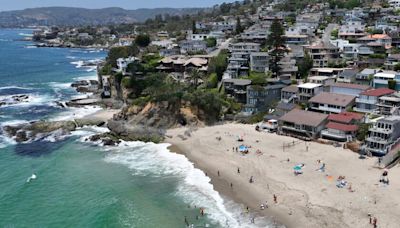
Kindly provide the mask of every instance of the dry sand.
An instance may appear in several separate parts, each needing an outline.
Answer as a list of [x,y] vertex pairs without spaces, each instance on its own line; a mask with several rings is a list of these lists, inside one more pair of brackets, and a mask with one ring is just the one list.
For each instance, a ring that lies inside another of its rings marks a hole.
[[[396,167],[389,170],[390,185],[386,186],[378,182],[382,171],[373,167],[376,158],[359,159],[357,154],[347,150],[317,143],[300,141],[294,138],[256,131],[254,125],[226,124],[217,126],[201,128],[193,132],[187,137],[184,133],[187,129],[183,128],[168,130],[166,142],[173,144],[172,151],[179,149],[183,153],[199,168],[208,174],[212,179],[215,189],[223,195],[230,197],[258,212],[268,216],[272,219],[289,227],[373,227],[369,222],[369,213],[377,219],[378,227],[395,228],[400,226],[400,180],[396,177],[400,176],[400,169]],[[349,191],[348,186],[344,188],[336,188],[336,180],[341,174],[351,185],[354,192]],[[249,154],[245,155],[232,151],[232,147],[237,147],[242,144],[251,146]],[[294,176],[293,167],[298,163],[305,163],[304,174]],[[325,172],[316,171],[320,166],[316,160],[322,160],[326,165]],[[282,149],[283,143],[291,143],[295,140],[295,146]],[[269,209],[260,210],[259,205],[268,201]],[[237,142],[238,135],[243,135],[244,142]],[[273,203],[273,193],[277,196],[277,203]],[[250,176],[254,176],[254,183],[249,183]],[[261,150],[262,156],[256,153],[257,149]],[[240,167],[240,175],[236,172]],[[219,170],[220,176],[216,175]],[[232,182],[233,188],[229,187]],[[216,139],[221,136],[221,140]]]
[[82,118],[87,119],[92,119],[101,120],[106,122],[111,119],[113,118],[114,114],[116,114],[120,112],[122,110],[116,109],[102,109],[92,114],[88,115]]

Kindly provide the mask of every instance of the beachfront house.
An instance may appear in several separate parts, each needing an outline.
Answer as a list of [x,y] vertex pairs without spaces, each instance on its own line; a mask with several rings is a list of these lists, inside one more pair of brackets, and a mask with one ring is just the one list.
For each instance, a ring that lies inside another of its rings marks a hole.
[[293,110],[287,113],[279,119],[279,131],[281,134],[288,135],[296,137],[315,138],[319,137],[320,133],[324,128],[327,122],[328,115],[320,113],[302,110],[297,109],[293,109]]
[[328,117],[328,122],[325,129],[321,131],[321,137],[327,139],[338,141],[342,142],[351,141],[356,137],[357,132],[359,128],[359,124],[364,122],[364,115],[359,113],[351,112],[343,112],[338,114],[330,114]]
[[384,155],[388,153],[392,145],[399,143],[400,139],[400,116],[393,115],[395,116],[390,116],[379,120],[369,129],[368,136],[365,140],[365,143],[363,147],[364,151],[365,151],[374,155],[380,156]]
[[281,90],[287,85],[283,84],[274,84],[272,85],[260,86],[256,85],[247,87],[247,100],[245,108],[245,111],[250,113],[254,113],[262,111],[265,111],[272,107],[272,105],[276,103],[280,100],[281,96]]
[[354,109],[355,111],[365,113],[378,113],[378,102],[380,97],[394,93],[396,91],[386,88],[380,88],[378,89],[372,89],[362,92],[358,98],[356,98],[356,106]]
[[324,91],[324,88],[322,84],[309,83],[305,83],[297,86],[298,88],[298,101],[301,102],[306,103],[310,99],[316,95]]
[[333,93],[341,94],[346,95],[350,95],[358,97],[360,93],[361,93],[367,90],[371,89],[371,87],[366,85],[355,84],[347,83],[336,83],[330,86],[330,92]]
[[251,85],[251,80],[243,79],[223,79],[223,84],[225,92],[228,96],[232,97],[238,102],[244,104],[247,102],[247,87]]
[[356,97],[351,95],[338,94],[334,93],[323,92],[318,94],[313,97],[308,101],[310,110],[329,114],[332,113],[340,113],[347,110],[351,109],[354,106]]
[[389,115],[393,115],[398,109],[399,111],[400,103],[400,92],[395,92],[397,93],[394,93],[386,95],[379,97],[378,103],[377,104],[379,112],[379,114],[388,116]]
[[287,86],[283,88],[282,87],[281,94],[281,101],[284,103],[295,103],[298,97],[298,93],[299,89],[298,89],[297,85],[289,85],[291,86]]

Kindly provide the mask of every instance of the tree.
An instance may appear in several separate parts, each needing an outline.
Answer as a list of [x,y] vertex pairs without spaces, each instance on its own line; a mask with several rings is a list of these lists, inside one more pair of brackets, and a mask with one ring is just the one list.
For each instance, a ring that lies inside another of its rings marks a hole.
[[236,34],[239,34],[243,32],[244,28],[242,27],[240,17],[237,17],[236,20]]
[[192,84],[196,89],[198,85],[199,84],[199,80],[203,79],[204,75],[204,73],[195,68],[193,68],[190,72],[190,76]]
[[108,55],[106,59],[107,59],[107,63],[114,67],[116,67],[116,62],[118,58],[125,58],[129,56],[128,48],[126,47],[114,47],[110,49]]
[[395,72],[396,71],[400,71],[400,63],[397,63],[394,67]]
[[310,70],[313,66],[313,61],[308,53],[305,53],[304,58],[301,60],[297,62],[298,69],[299,75],[303,79],[307,77]]
[[394,90],[396,90],[396,81],[394,80],[389,80],[388,83],[388,88]]
[[139,46],[140,47],[147,47],[150,43],[151,41],[149,35],[145,34],[138,34],[140,35],[136,36],[135,40],[135,44]]
[[197,33],[196,21],[194,19],[192,22],[192,33],[195,34]]
[[216,57],[211,58],[208,67],[208,74],[215,73],[217,74],[218,81],[220,81],[222,79],[223,73],[224,73],[226,69],[228,64],[227,60],[228,58],[228,54],[226,50],[222,50]]
[[280,68],[279,63],[282,58],[287,51],[285,44],[285,41],[283,36],[285,32],[283,27],[279,19],[275,18],[271,24],[270,33],[267,39],[267,44],[271,50],[269,54],[270,54],[270,69],[273,74],[274,77],[278,77],[281,69]]
[[206,42],[207,47],[215,47],[217,45],[217,41],[216,38],[212,37],[210,37],[205,40]]

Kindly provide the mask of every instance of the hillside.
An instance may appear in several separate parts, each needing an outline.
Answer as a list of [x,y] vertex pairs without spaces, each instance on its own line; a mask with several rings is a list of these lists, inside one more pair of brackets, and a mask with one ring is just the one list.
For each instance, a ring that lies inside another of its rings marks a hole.
[[150,18],[154,18],[157,15],[163,15],[167,14],[172,15],[180,15],[197,13],[201,8],[184,8],[180,9],[176,8],[165,8],[145,9],[127,10],[120,8],[88,9],[83,8],[61,7],[46,7],[44,8],[33,8],[15,11],[8,11],[0,12],[0,27],[21,27],[47,25],[69,26],[86,25],[97,25],[116,24],[127,23],[142,22]]

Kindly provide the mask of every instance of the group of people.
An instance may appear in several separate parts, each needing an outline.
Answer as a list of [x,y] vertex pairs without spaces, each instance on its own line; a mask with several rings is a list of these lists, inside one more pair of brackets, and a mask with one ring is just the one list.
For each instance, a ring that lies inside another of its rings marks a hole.
[[388,171],[389,170],[385,169],[380,178],[379,182],[380,182],[384,184],[389,185],[388,172]]
[[368,214],[369,218],[369,224],[373,225],[374,228],[377,228],[377,218],[372,216],[371,214]]

